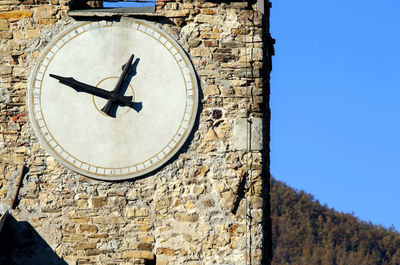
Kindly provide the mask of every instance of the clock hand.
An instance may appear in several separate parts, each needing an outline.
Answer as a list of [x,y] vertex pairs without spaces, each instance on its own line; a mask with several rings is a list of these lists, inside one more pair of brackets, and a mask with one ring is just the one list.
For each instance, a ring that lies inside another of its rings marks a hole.
[[[128,74],[131,67],[134,56],[134,54],[132,54],[127,63],[122,67],[123,71],[121,74],[119,79],[115,87],[112,91],[113,92],[117,94],[119,94],[120,88],[121,90],[122,85]],[[104,113],[110,116],[111,116],[111,112],[113,107],[115,103],[115,100],[111,98],[107,101],[107,102],[105,106],[101,109]]]
[[117,94],[119,93],[112,92],[96,87],[80,82],[71,77],[64,77],[52,74],[49,75],[49,76],[56,79],[61,83],[65,85],[69,86],[76,90],[77,92],[81,92],[82,91],[105,99],[110,100],[110,99],[118,102],[126,106],[130,106],[132,102],[132,96],[124,96]]

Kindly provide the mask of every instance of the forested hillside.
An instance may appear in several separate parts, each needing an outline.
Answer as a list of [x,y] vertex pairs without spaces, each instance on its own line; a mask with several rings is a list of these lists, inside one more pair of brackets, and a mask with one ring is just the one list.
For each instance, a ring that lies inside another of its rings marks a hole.
[[274,256],[272,265],[281,265],[285,264],[298,265],[375,265],[379,264],[400,265],[400,234],[393,228],[387,229],[364,222],[349,214],[340,213],[320,204],[313,196],[302,191],[297,191],[276,180],[272,179],[271,192],[271,212]]

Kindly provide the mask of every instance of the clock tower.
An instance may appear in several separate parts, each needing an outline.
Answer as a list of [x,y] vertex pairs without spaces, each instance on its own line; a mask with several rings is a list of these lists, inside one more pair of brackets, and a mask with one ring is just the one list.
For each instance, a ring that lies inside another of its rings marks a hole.
[[[273,41],[269,34],[269,1],[242,1],[164,0],[150,1],[143,6],[143,1],[122,2],[133,6],[107,7],[119,3],[102,1],[65,0],[13,1],[0,2],[1,65],[0,70],[0,223],[0,264],[265,264],[269,264],[271,259],[269,204],[269,77],[273,52]],[[132,2],[142,2],[139,7]]]

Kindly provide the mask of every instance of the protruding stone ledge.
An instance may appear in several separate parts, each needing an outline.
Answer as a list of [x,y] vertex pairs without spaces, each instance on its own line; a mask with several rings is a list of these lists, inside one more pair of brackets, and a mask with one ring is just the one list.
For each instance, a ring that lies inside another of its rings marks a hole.
[[85,10],[73,10],[75,11],[70,11],[69,10],[68,15],[72,17],[109,17],[122,16],[143,17],[163,17],[163,15],[151,13],[143,13],[123,12],[119,12],[101,11],[97,11],[89,10],[91,11]]
[[69,16],[74,17],[105,17],[124,16],[147,17],[162,17],[162,15],[158,14],[155,13],[154,7],[135,7],[133,8],[117,8],[113,9],[109,8],[105,9],[96,9],[74,10],[70,10],[68,13]]

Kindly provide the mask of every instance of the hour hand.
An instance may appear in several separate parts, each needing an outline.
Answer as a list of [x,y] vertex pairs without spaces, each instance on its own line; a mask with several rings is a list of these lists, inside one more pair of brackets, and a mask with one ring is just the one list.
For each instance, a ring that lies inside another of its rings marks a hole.
[[103,98],[107,100],[114,100],[118,102],[123,105],[128,106],[132,103],[132,96],[124,96],[117,94],[119,93],[112,92],[93,86],[80,82],[71,77],[64,77],[52,74],[49,75],[49,76],[56,79],[61,83],[71,87],[72,88],[79,92],[84,92]]

